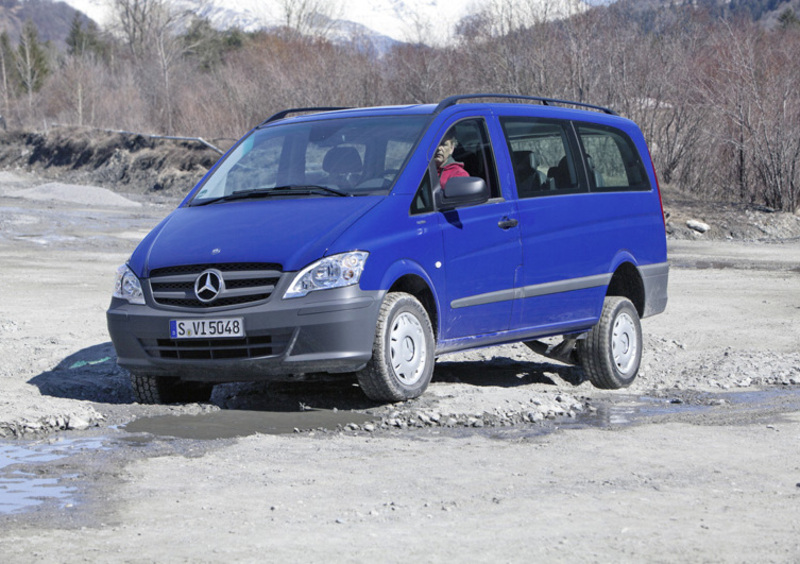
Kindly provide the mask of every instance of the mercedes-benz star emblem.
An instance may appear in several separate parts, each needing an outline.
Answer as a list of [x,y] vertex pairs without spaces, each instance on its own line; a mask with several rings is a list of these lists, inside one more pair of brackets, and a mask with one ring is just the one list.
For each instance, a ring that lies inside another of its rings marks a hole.
[[200,301],[204,303],[209,303],[214,301],[225,288],[224,282],[221,271],[210,269],[201,273],[196,280],[194,286],[195,294]]

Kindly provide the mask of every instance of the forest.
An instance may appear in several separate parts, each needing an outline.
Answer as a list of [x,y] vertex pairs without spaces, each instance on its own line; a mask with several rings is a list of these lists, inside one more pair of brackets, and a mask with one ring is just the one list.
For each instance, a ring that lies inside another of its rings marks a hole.
[[201,137],[214,140],[235,139],[276,111],[291,107],[433,103],[451,94],[485,92],[544,96],[607,106],[638,123],[644,130],[661,183],[704,199],[755,204],[777,210],[794,211],[800,207],[800,17],[785,9],[776,26],[766,27],[739,13],[718,14],[712,7],[684,6],[633,12],[623,2],[596,8],[558,21],[521,17],[515,4],[499,0],[460,23],[455,41],[435,47],[424,43],[425,27],[420,25],[418,43],[397,43],[381,52],[363,37],[333,38],[324,33],[309,33],[299,16],[280,29],[251,33],[215,30],[205,19],[171,10],[165,0],[113,0],[117,22],[113,30],[101,30],[86,18],[75,17],[63,50],[39,39],[36,24],[27,20],[17,40],[0,33],[0,108],[6,128],[44,132],[55,124]]

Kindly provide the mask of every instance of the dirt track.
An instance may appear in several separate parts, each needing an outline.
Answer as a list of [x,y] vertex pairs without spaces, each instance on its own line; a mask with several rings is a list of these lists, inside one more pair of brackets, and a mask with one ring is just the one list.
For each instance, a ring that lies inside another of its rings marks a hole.
[[[0,433],[43,440],[2,443],[60,452],[56,460],[29,460],[0,466],[0,551],[5,562],[106,560],[123,562],[300,559],[312,561],[502,560],[595,561],[795,561],[799,560],[800,442],[800,242],[670,241],[670,303],[665,314],[643,321],[646,343],[642,375],[629,391],[601,392],[576,381],[576,371],[535,356],[519,345],[439,358],[432,386],[424,397],[401,405],[373,406],[347,383],[289,387],[219,386],[210,406],[142,406],[133,404],[125,373],[116,368],[103,321],[115,267],[124,261],[137,241],[170,207],[141,201],[135,206],[98,191],[91,203],[76,203],[75,192],[60,185],[34,189],[32,179],[3,173],[0,179],[0,355]],[[3,498],[13,493],[13,479],[23,471],[74,489],[67,502],[52,500],[22,511],[3,513]],[[324,421],[353,422],[344,430],[281,435],[251,434],[284,417],[293,426],[303,426],[315,412],[299,412],[299,406],[339,410],[321,412]],[[212,440],[176,439],[166,436],[205,426],[213,436],[224,436],[214,425],[226,426],[245,438]],[[134,420],[151,433],[127,433],[115,427]],[[62,200],[36,200],[33,193],[63,194]],[[179,414],[176,420],[146,418]]]

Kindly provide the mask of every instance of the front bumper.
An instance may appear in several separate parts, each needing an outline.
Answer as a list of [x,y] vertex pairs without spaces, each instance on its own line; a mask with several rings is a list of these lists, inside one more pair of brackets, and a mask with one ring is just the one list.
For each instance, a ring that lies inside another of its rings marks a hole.
[[[337,373],[351,372],[361,369],[371,357],[379,309],[385,291],[366,292],[354,287],[313,292],[302,298],[283,300],[274,296],[261,303],[242,307],[197,309],[152,307],[150,298],[147,305],[132,305],[123,300],[113,298],[107,313],[108,330],[116,350],[119,365],[134,372],[177,377],[187,380],[214,382],[293,379],[298,374],[322,372]],[[242,317],[244,321],[245,338],[172,340],[168,323],[173,319],[229,318]]]

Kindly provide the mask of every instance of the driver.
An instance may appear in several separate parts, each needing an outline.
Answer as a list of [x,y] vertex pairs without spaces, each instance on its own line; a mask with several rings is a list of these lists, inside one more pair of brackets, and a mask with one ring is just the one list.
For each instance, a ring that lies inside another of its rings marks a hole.
[[444,189],[447,182],[450,178],[457,177],[465,177],[469,176],[462,163],[455,161],[452,156],[454,151],[458,144],[452,129],[447,132],[437,148],[434,155],[434,159],[440,179],[441,188]]

